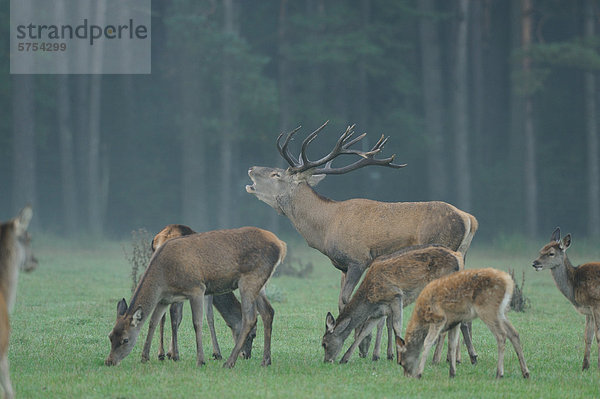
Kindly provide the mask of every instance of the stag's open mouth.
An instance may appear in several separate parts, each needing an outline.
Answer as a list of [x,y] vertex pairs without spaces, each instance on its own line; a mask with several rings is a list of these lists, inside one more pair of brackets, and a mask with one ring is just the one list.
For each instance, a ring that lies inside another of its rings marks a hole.
[[255,180],[253,179],[251,175],[252,169],[248,169],[248,174],[253,183],[252,185],[246,185],[245,187],[247,192],[250,193],[254,193],[256,192],[256,188],[255,184],[256,184]]
[[539,271],[543,270],[543,267],[542,266],[534,265],[536,264],[532,265],[534,267],[535,271]]

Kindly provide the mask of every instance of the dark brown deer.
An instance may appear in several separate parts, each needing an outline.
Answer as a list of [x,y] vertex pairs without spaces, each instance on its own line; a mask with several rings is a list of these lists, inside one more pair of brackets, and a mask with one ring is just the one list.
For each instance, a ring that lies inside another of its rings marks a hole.
[[229,368],[233,367],[250,332],[256,323],[256,310],[260,314],[264,327],[264,341],[263,366],[271,365],[271,336],[274,311],[265,295],[265,286],[275,269],[285,257],[286,245],[271,232],[253,227],[244,227],[239,229],[211,231],[175,238],[166,242],[155,252],[134,293],[128,307],[124,298],[118,303],[116,324],[110,334],[111,350],[105,361],[105,365],[116,365],[132,351],[144,321],[151,315],[148,333],[142,353],[142,359],[148,359],[154,330],[169,305],[186,299],[190,301],[193,323],[196,335],[197,366],[205,364],[202,344],[202,327],[204,295],[216,295],[230,292],[239,288],[242,310],[242,326],[231,354],[223,366]]
[[386,255],[376,258],[369,268],[362,282],[352,297],[349,303],[344,307],[337,320],[328,312],[326,319],[326,331],[321,342],[325,352],[324,362],[333,362],[339,353],[345,340],[353,329],[360,330],[354,341],[342,358],[341,363],[346,363],[357,346],[372,329],[381,318],[386,317],[390,320],[395,334],[401,336],[403,308],[414,302],[419,293],[430,281],[457,271],[463,269],[464,263],[462,254],[438,245],[425,245],[427,246],[410,247],[390,255]]
[[[213,358],[219,361],[222,357],[218,343],[214,326],[214,317],[212,306],[214,305],[232,331],[234,342],[239,334],[242,322],[241,304],[233,292],[215,296],[209,295],[205,295],[206,307],[206,317],[210,332],[213,349]],[[179,353],[177,341],[178,329],[182,319],[183,306],[183,302],[176,302],[171,305],[169,310],[170,316],[172,333],[170,347],[166,357],[173,360],[179,360]],[[187,226],[179,224],[171,224],[164,227],[153,239],[151,247],[153,253],[168,240],[187,235],[195,234],[196,232]],[[241,354],[242,358],[247,359],[251,358],[251,352],[253,340],[256,334],[256,328],[253,328],[246,341],[242,349]],[[161,318],[160,325],[159,351],[158,356],[159,360],[165,360],[164,343],[164,327],[166,314]]]
[[31,247],[31,238],[26,230],[33,215],[31,206],[25,206],[14,219],[0,224],[0,383],[3,389],[5,398],[14,398],[14,393],[10,377],[8,356],[10,329],[9,315],[12,311],[15,303],[19,270],[31,271],[37,267],[37,261],[33,255]]
[[572,242],[571,235],[567,234],[561,241],[560,228],[557,227],[552,234],[550,242],[541,249],[538,258],[533,261],[533,266],[537,272],[549,268],[553,278],[559,290],[574,306],[577,311],[586,316],[585,331],[585,349],[582,369],[587,370],[590,365],[591,345],[595,334],[598,345],[598,365],[600,369],[600,262],[587,263],[574,267],[569,260],[566,253]]
[[[339,138],[331,152],[317,161],[308,160],[306,152],[308,146],[325,126],[327,122],[307,137],[302,143],[300,156],[296,158],[290,153],[289,144],[299,128],[289,133],[282,144],[283,133],[277,138],[277,145],[280,155],[291,165],[286,169],[253,166],[248,173],[254,184],[246,186],[246,191],[272,207],[278,212],[287,216],[309,245],[326,255],[337,269],[343,273],[338,306],[341,311],[350,298],[353,291],[362,275],[376,257],[392,253],[406,247],[427,244],[439,244],[465,255],[478,226],[477,220],[471,215],[443,202],[404,202],[390,203],[361,199],[334,201],[321,196],[311,188],[329,174],[343,174],[370,165],[375,165],[401,169],[405,164],[393,164],[394,156],[382,159],[375,158],[382,150],[388,140],[383,137],[367,152],[350,148],[363,138],[364,134],[352,139],[354,126],[350,126]],[[348,165],[334,168],[331,163],[340,155],[356,155],[360,159]],[[468,333],[466,325],[462,333]]]
[[[406,330],[406,341],[397,334],[396,339],[399,363],[404,367],[405,375],[421,378],[428,353],[440,334],[448,330],[450,365],[450,378],[456,375],[456,353],[455,349],[458,344],[458,326],[461,322],[470,321],[478,317],[486,324],[497,340],[498,349],[497,378],[502,378],[504,374],[504,359],[505,343],[508,336],[517,353],[523,377],[529,379],[529,371],[526,365],[518,333],[507,318],[505,314],[508,309],[515,284],[509,274],[498,270],[487,268],[488,269],[464,270],[440,278],[429,283],[418,297]],[[420,361],[418,356],[423,351]]]

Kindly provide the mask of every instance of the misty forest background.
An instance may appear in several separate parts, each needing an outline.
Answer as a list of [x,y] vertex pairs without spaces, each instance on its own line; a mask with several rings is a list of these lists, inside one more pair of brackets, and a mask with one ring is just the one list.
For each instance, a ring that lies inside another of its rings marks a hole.
[[[476,240],[491,240],[501,237],[548,238],[555,225],[588,239],[600,238],[600,159],[598,142],[600,45],[597,34],[600,1],[594,0],[292,0],[253,1],[231,0],[152,0],[152,75],[9,75],[9,40],[0,41],[0,218],[5,221],[28,201],[36,208],[35,230],[66,236],[122,238],[141,226],[154,233],[168,223],[184,223],[199,231],[248,225],[264,227],[285,235],[293,230],[287,219],[245,192],[249,166],[285,166],[274,145],[278,134],[302,124],[301,138],[329,119],[330,123],[308,150],[312,159],[327,152],[347,125],[356,123],[358,133],[367,132],[366,147],[384,134],[390,138],[383,155],[397,154],[396,162],[409,164],[404,170],[370,167],[341,176],[328,176],[316,190],[336,201],[359,196],[384,201],[444,200],[474,214],[481,224]],[[9,1],[0,6],[1,37],[9,37]],[[292,143],[294,153],[299,151],[299,138]]]

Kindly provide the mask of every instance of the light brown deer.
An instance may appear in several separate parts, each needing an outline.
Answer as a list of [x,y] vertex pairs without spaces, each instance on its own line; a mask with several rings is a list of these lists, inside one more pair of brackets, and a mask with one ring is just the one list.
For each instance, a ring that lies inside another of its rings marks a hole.
[[574,267],[569,260],[566,253],[572,242],[571,235],[567,234],[561,241],[560,228],[557,227],[552,234],[550,242],[541,249],[538,258],[532,262],[536,271],[550,269],[553,278],[559,290],[574,306],[577,311],[586,316],[585,331],[585,349],[582,370],[589,369],[591,346],[595,334],[598,345],[598,365],[600,369],[600,263],[587,263]]
[[[241,304],[233,292],[215,296],[209,295],[205,295],[206,307],[206,317],[210,332],[213,349],[213,358],[219,361],[222,357],[220,348],[218,343],[214,326],[214,317],[212,306],[214,305],[232,331],[234,342],[239,334],[242,322]],[[171,323],[171,328],[172,332],[170,346],[167,357],[173,360],[179,360],[179,353],[177,341],[178,333],[178,329],[182,319],[183,306],[183,302],[176,302],[171,305],[169,310]],[[151,247],[153,253],[169,239],[197,233],[188,226],[177,224],[171,224],[164,227],[153,239]],[[242,349],[241,354],[242,358],[247,359],[251,358],[251,352],[253,340],[256,334],[256,327],[254,327],[248,337]],[[164,327],[166,314],[161,318],[159,336],[160,334],[158,356],[159,360],[165,360],[164,343]]]
[[[528,379],[530,374],[525,361],[518,333],[505,315],[513,293],[514,283],[509,274],[492,268],[465,270],[440,278],[429,283],[418,297],[406,330],[406,338],[396,337],[398,361],[403,367],[406,375],[421,378],[427,357],[432,346],[442,332],[448,331],[450,363],[450,377],[456,376],[456,354],[455,349],[458,343],[458,326],[461,322],[470,321],[478,317],[486,324],[497,340],[498,358],[496,378],[502,378],[504,374],[504,359],[505,343],[508,336],[517,354],[523,377]],[[423,352],[419,362],[419,356]]]
[[271,365],[271,336],[274,311],[265,295],[265,286],[275,269],[285,257],[286,245],[271,232],[253,227],[246,227],[237,229],[212,231],[175,238],[166,242],[155,252],[134,293],[129,306],[123,298],[117,305],[117,320],[110,334],[111,350],[105,361],[105,365],[116,365],[132,351],[144,321],[151,315],[148,334],[142,352],[142,359],[148,359],[153,333],[169,304],[188,299],[191,306],[193,323],[196,335],[197,366],[205,364],[202,344],[202,327],[204,295],[216,295],[230,292],[239,288],[242,310],[242,326],[234,347],[224,366],[230,368],[234,366],[248,335],[256,323],[256,310],[262,317],[264,328],[264,341],[263,366]]
[[[343,174],[370,165],[401,168],[406,165],[393,163],[394,156],[383,159],[375,159],[388,140],[383,137],[367,152],[350,148],[363,138],[364,134],[352,139],[354,126],[350,126],[339,138],[331,152],[318,160],[310,161],[306,153],[307,147],[325,126],[326,122],[303,140],[300,156],[296,159],[290,152],[288,145],[299,128],[289,133],[281,145],[282,133],[276,141],[280,155],[291,165],[286,169],[253,166],[248,173],[254,184],[246,186],[246,191],[272,207],[278,212],[287,216],[309,246],[318,250],[328,257],[336,268],[343,272],[338,306],[341,311],[350,298],[353,291],[362,275],[376,257],[392,253],[406,247],[425,244],[439,244],[465,255],[478,226],[477,220],[471,215],[443,202],[404,202],[390,203],[361,199],[352,199],[344,201],[334,201],[321,196],[311,188],[329,174]],[[331,165],[335,158],[343,154],[356,155],[360,159],[348,165],[335,168]]]
[[430,281],[457,271],[464,268],[463,255],[438,245],[427,245],[407,248],[390,255],[386,255],[376,258],[367,271],[363,280],[348,304],[344,307],[337,320],[328,312],[326,320],[326,331],[322,340],[322,345],[325,352],[324,362],[333,362],[339,353],[345,340],[353,329],[360,331],[354,341],[342,358],[341,363],[346,363],[357,346],[373,328],[380,318],[387,317],[391,322],[395,335],[401,336],[403,308],[414,302],[419,293]]
[[16,296],[18,277],[20,269],[31,271],[37,266],[37,261],[33,255],[31,247],[31,238],[26,230],[29,224],[33,214],[31,206],[25,206],[14,219],[0,224],[0,383],[3,389],[5,398],[14,398],[14,393],[10,377],[8,356],[10,329],[9,315],[14,307]]

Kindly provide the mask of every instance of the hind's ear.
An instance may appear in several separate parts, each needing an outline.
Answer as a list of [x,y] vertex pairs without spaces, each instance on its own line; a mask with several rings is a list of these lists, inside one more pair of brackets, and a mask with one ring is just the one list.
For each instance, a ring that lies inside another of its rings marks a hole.
[[561,242],[561,246],[562,250],[566,250],[571,244],[571,234],[569,233],[563,238]]
[[331,313],[329,312],[328,311],[326,318],[326,331],[332,333],[334,329],[335,325],[335,319]]
[[132,316],[131,326],[135,328],[136,327],[138,326],[141,321],[143,317],[143,312],[140,306],[137,309]]
[[117,309],[117,317],[124,315],[128,307],[126,301],[124,297],[123,299],[118,302]]
[[552,234],[551,239],[551,241],[559,242],[560,240],[561,231],[560,233],[560,227],[556,227]]
[[14,220],[16,231],[16,235],[20,236],[25,233],[27,229],[32,218],[33,213],[31,205],[27,205],[22,209]]

